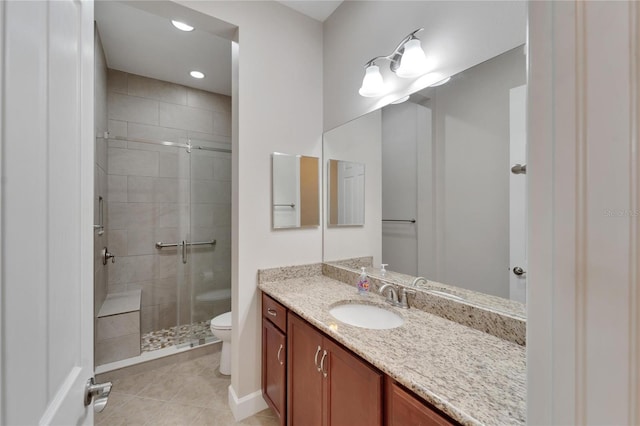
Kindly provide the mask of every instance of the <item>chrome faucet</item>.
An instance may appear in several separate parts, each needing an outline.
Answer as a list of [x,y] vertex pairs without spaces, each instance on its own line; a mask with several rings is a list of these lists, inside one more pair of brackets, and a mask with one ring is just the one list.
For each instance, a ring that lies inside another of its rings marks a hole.
[[400,303],[398,299],[398,293],[396,289],[393,284],[389,283],[387,283],[383,285],[378,290],[381,295],[384,295],[385,290],[389,289],[389,293],[387,297],[386,302],[394,306],[398,306],[401,304]]
[[428,282],[425,277],[416,277],[412,282],[411,286],[413,287],[417,287],[417,285],[421,282],[423,282],[425,285],[429,283]]
[[385,290],[389,289],[387,297],[386,302],[394,306],[406,309],[410,308],[407,299],[407,295],[414,295],[417,293],[413,290],[407,289],[403,287],[400,287],[399,290],[391,283],[386,283],[379,288],[379,294],[384,295]]

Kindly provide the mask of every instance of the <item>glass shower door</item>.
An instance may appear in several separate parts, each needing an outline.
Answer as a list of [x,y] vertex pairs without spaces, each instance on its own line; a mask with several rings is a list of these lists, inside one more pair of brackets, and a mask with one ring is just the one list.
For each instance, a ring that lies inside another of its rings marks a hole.
[[183,222],[186,245],[186,262],[181,267],[183,275],[179,297],[179,327],[185,334],[180,343],[193,346],[215,340],[208,325],[212,318],[231,309],[231,249],[230,245],[231,229],[231,156],[228,145],[212,142],[191,140],[189,178],[189,199],[184,211],[189,213]]

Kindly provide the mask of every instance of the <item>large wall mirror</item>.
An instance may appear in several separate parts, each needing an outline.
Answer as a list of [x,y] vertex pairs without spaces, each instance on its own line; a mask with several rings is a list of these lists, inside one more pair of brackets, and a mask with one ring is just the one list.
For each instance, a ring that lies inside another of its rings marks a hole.
[[272,224],[274,229],[309,227],[319,226],[320,222],[319,193],[319,159],[315,157],[285,154],[274,152],[272,156]]
[[405,102],[386,106],[326,133],[323,147],[325,158],[359,161],[365,165],[367,173],[366,223],[361,233],[340,234],[341,229],[325,228],[324,260],[331,262],[354,257],[373,256],[373,274],[384,262],[389,270],[413,276],[424,276],[429,280],[488,295],[524,303],[526,295],[526,167],[512,167],[526,164],[525,130],[526,104],[526,55],[522,44],[455,75],[446,84],[417,91]]

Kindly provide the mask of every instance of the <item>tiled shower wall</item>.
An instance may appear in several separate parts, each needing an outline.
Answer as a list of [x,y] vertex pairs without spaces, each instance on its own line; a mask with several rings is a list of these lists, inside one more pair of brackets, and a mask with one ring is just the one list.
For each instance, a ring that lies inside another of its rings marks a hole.
[[[109,266],[108,293],[142,288],[141,313],[141,334],[176,325],[179,311],[181,324],[205,320],[230,309],[230,300],[197,303],[198,295],[216,289],[230,288],[231,184],[231,154],[194,150],[190,155],[182,148],[110,139],[108,146],[108,235],[111,252],[116,255],[116,263]],[[185,142],[189,138],[196,144],[231,149],[231,97],[113,70],[108,70],[108,128],[112,137],[119,137]],[[182,264],[177,248],[156,249],[155,241],[175,243],[184,239],[193,241],[218,240],[215,249],[209,246],[190,250],[187,267]]]
[[[106,62],[99,34],[95,27],[94,50],[95,72],[94,91],[95,98],[94,120],[96,136],[103,135],[107,128],[107,71]],[[96,137],[95,142],[94,187],[94,223],[98,224],[100,215],[98,199],[102,195],[104,203],[104,217],[106,221],[107,181],[107,144],[105,140]],[[108,245],[106,232],[99,236],[98,230],[94,230],[94,317],[98,313],[107,293],[107,280],[108,268],[102,264],[100,256],[102,248]]]

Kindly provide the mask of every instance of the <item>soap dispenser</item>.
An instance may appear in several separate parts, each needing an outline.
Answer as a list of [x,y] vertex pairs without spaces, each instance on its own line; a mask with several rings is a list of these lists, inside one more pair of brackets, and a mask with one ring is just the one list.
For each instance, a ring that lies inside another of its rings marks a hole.
[[387,271],[386,268],[389,265],[387,264],[381,264],[381,268],[380,272],[382,277],[386,276]]
[[366,295],[369,291],[369,282],[365,267],[361,267],[361,273],[359,277],[358,283],[357,285],[358,293],[362,295]]

